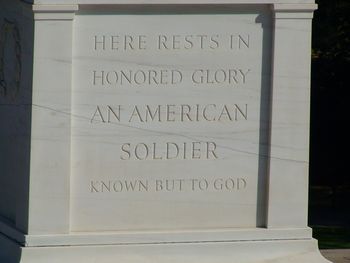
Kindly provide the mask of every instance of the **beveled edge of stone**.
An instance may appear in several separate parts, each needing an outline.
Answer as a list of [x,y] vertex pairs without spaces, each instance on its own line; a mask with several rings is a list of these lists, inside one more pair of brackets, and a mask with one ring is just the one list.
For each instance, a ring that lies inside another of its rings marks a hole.
[[34,19],[37,20],[51,20],[55,19],[60,20],[73,20],[76,12],[80,9],[78,5],[67,5],[69,4],[63,5],[38,5],[34,4],[32,8],[34,13]]
[[[215,5],[222,4],[234,4],[241,5],[248,4],[263,5],[267,4],[271,6],[271,8],[275,14],[275,19],[290,19],[297,18],[313,19],[313,11],[317,9],[317,4],[313,3],[279,3],[275,0],[266,0],[258,2],[257,0],[186,0],[184,3],[183,0],[145,0],[141,1],[137,0],[108,0],[103,2],[103,4],[110,5],[110,4],[123,5],[125,4],[130,5],[135,5],[139,4],[143,5],[154,4],[168,5],[191,4],[211,4]],[[74,4],[57,4],[52,1],[56,0],[50,0],[53,4],[48,3],[42,4],[33,4],[34,20],[73,20],[76,12],[79,11],[79,5],[93,5],[91,1],[88,1],[83,3],[77,2]],[[294,15],[290,15],[290,13],[294,13]]]
[[53,246],[31,247],[22,247],[10,240],[0,234],[0,244],[5,250],[0,251],[0,261],[6,263],[38,263],[61,262],[69,263],[84,262],[89,262],[109,263],[116,260],[123,262],[129,262],[140,261],[141,258],[143,262],[162,262],[167,263],[200,262],[205,263],[218,262],[227,263],[245,261],[243,262],[259,263],[266,262],[283,263],[287,262],[294,263],[331,263],[324,258],[318,250],[317,241],[311,238],[303,240],[278,240],[235,242],[201,242],[176,244],[178,243],[156,244],[112,245],[74,246]]
[[271,5],[275,20],[276,19],[312,19],[313,17],[313,13],[316,9],[317,11],[318,5],[316,4],[311,3],[309,4],[302,4],[304,5],[298,4],[275,4]]
[[186,230],[182,229],[170,231],[121,231],[99,232],[73,232],[66,234],[51,234],[29,235],[21,232],[14,227],[0,220],[0,233],[25,247],[50,246],[57,246],[68,245],[73,246],[88,245],[145,244],[170,243],[216,242],[228,242],[249,241],[258,240],[262,241],[273,240],[302,240],[312,238],[312,229],[308,227],[302,228],[241,228],[200,229],[194,230]]
[[201,4],[205,5],[210,4],[220,5],[235,4],[270,4],[293,5],[303,6],[313,4],[316,2],[313,0],[30,0],[25,3],[30,3],[38,5],[76,5],[80,4],[87,5],[194,5]]

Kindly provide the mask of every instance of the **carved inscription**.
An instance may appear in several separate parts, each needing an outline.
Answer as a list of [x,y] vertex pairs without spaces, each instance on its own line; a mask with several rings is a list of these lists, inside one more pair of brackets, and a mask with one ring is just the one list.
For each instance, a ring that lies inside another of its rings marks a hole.
[[216,34],[210,35],[206,34],[178,35],[157,35],[152,37],[152,43],[156,43],[152,46],[149,45],[150,39],[145,35],[124,35],[116,34],[114,35],[97,35],[93,36],[93,47],[95,51],[135,51],[151,49],[164,50],[162,51],[171,50],[185,50],[189,51],[194,50],[201,50],[205,51],[212,50],[218,50],[224,48],[228,48],[232,50],[243,49],[250,49],[250,34],[234,34],[222,35]]
[[248,104],[239,104],[225,105],[212,104],[202,105],[198,104],[194,105],[184,104],[179,105],[171,104],[165,105],[135,105],[131,106],[121,105],[117,105],[113,106],[109,105],[104,106],[100,105],[96,106],[96,107],[89,122],[96,124],[101,123],[105,123],[109,124],[118,122],[139,123],[160,122],[158,123],[175,122],[234,122],[248,120]]
[[[248,84],[252,69],[246,67],[216,68],[199,68],[188,71],[177,68],[168,68],[155,67],[146,69],[140,68],[96,69],[92,71],[91,85],[96,88],[104,87],[115,88],[127,87],[133,89],[137,88],[160,87],[168,88],[172,86],[176,87],[183,83],[190,83],[192,87],[209,87],[213,88],[244,87]],[[97,105],[91,115],[90,123],[96,125],[122,123],[169,123],[174,122],[183,123],[216,122],[220,123],[227,122],[233,123],[248,120],[248,104],[243,102],[227,104],[210,103],[205,105],[199,104],[192,105],[188,104],[142,105]],[[188,35],[155,35],[157,36],[117,34],[113,35],[93,35],[93,51],[98,52],[119,52],[128,51],[147,52],[147,50],[154,50],[161,52],[172,50],[178,50],[184,52],[202,51],[231,50],[249,50],[251,43],[250,34],[244,34],[210,35],[206,34]],[[121,145],[119,158],[123,161],[136,160],[144,161],[151,160],[160,160],[164,161],[171,160],[220,159],[216,142],[180,142],[168,141],[163,143],[155,142],[142,142],[136,143],[126,142]]]
[[90,181],[90,193],[111,193],[134,192],[196,192],[219,191],[241,191],[247,188],[247,180],[244,178],[236,178],[226,177],[228,178],[206,179],[207,178],[193,179],[184,178],[178,179],[159,179],[151,180],[139,179],[131,180],[123,179],[125,180],[94,181]]
[[[91,45],[92,53],[96,56],[118,57],[115,67],[111,62],[100,67],[96,63],[89,71],[90,76],[89,83],[94,90],[101,90],[117,94],[111,101],[104,104],[95,105],[91,112],[90,123],[95,129],[112,128],[121,125],[132,127],[148,127],[153,126],[165,129],[174,124],[183,125],[193,125],[194,129],[199,125],[221,125],[229,130],[243,122],[248,122],[250,117],[249,108],[249,97],[237,98],[232,95],[238,89],[241,95],[243,90],[249,89],[255,73],[253,68],[239,60],[228,63],[211,65],[201,64],[186,67],[178,66],[180,62],[156,65],[138,62],[138,56],[145,54],[150,51],[164,58],[175,52],[186,54],[198,54],[198,59],[207,53],[216,54],[247,54],[254,43],[249,33],[208,34],[201,32],[197,34],[122,34],[117,32],[113,34],[96,34],[91,36]],[[179,162],[183,161],[202,162],[216,162],[224,159],[220,147],[215,139],[199,140],[192,139],[177,140],[169,136],[169,138],[156,141],[145,139],[144,141],[125,138],[123,142],[118,142],[119,156],[115,156],[116,160],[125,163],[136,162]],[[248,187],[247,177],[228,177],[224,178],[215,176],[211,178],[196,178],[159,179],[141,178],[131,180],[127,178],[106,180],[90,180],[89,190],[91,194],[134,192],[150,193],[165,192],[229,192],[242,191]],[[168,92],[168,99],[172,96],[172,91],[178,89],[189,89],[198,91],[199,96],[205,96],[207,90],[229,91],[233,99],[229,102],[219,99],[198,103],[193,99],[193,104],[187,101],[172,103],[158,99],[147,101],[146,95],[144,104],[130,100],[124,103],[119,100],[114,102],[112,100],[125,92],[135,91],[150,92],[154,98],[154,88],[159,88]],[[117,61],[126,53],[133,58],[131,61]]]
[[230,69],[197,69],[187,75],[180,70],[176,69],[168,70],[170,69],[154,69],[144,70],[140,69],[134,70],[129,69],[123,70],[94,70],[92,73],[92,82],[94,86],[100,86],[113,87],[129,85],[130,86],[137,87],[151,85],[156,85],[162,87],[170,85],[173,86],[181,83],[188,78],[194,85],[217,84],[228,84],[235,87],[239,84],[246,84],[251,69],[232,68]]
[[185,160],[206,159],[217,159],[218,157],[216,150],[217,150],[217,146],[215,142],[185,142],[181,143],[171,142],[167,142],[162,144],[158,143],[147,144],[145,143],[140,143],[136,144],[128,143],[123,144],[121,148],[122,153],[120,157],[121,160],[175,160],[181,159]]

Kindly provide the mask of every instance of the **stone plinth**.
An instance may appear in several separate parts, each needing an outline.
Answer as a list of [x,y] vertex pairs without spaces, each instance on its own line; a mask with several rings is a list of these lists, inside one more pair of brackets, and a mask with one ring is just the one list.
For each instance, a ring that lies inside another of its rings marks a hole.
[[249,0],[194,0],[188,1],[152,0],[53,0],[19,1],[1,0],[0,23],[1,34],[0,45],[0,119],[3,127],[0,132],[0,256],[1,262],[45,263],[62,262],[164,262],[250,262],[328,262],[322,258],[307,226],[310,80],[311,23],[316,6],[313,1]]

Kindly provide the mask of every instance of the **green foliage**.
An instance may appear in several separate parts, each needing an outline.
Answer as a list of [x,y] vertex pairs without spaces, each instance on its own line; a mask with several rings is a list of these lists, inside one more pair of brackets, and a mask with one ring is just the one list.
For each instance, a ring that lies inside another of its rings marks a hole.
[[313,48],[312,81],[311,126],[310,178],[312,185],[324,185],[328,187],[316,189],[311,189],[310,196],[311,201],[310,212],[310,222],[321,223],[325,227],[314,227],[314,237],[319,240],[320,248],[324,249],[339,248],[350,248],[350,223],[348,219],[350,210],[349,193],[350,179],[348,165],[349,161],[348,154],[344,151],[349,141],[350,128],[348,124],[350,120],[349,108],[350,92],[350,0],[316,0],[319,6],[313,22]]
[[321,227],[317,226],[319,227],[313,227],[313,236],[319,241],[319,245],[320,249],[349,249],[350,247],[350,230],[345,228],[337,227]]
[[349,141],[350,130],[346,124],[350,122],[349,106],[350,96],[350,0],[316,0],[319,5],[318,9],[315,13],[315,17],[313,23],[313,49],[312,74],[311,129],[311,145],[310,174],[311,184],[316,185],[322,184],[331,186],[335,188],[341,185],[350,185],[350,178],[348,170],[348,158],[346,153],[342,150]]
[[319,9],[316,13],[314,21],[314,55],[315,57],[340,60],[350,61],[350,1],[346,0],[318,0]]
[[348,73],[350,64],[350,0],[318,0],[319,8],[315,14],[313,33],[314,33],[313,42],[313,60],[316,72],[314,74],[315,87],[320,88],[341,90],[349,87]]

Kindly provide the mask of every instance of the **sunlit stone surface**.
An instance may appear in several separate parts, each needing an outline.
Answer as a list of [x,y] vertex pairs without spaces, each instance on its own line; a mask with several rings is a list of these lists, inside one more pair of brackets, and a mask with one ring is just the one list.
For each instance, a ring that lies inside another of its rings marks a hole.
[[199,0],[184,1],[64,0],[13,1],[0,0],[0,87],[1,119],[0,144],[0,262],[46,263],[50,262],[248,262],[328,262],[322,258],[307,226],[309,103],[311,20],[316,6],[313,1]]

